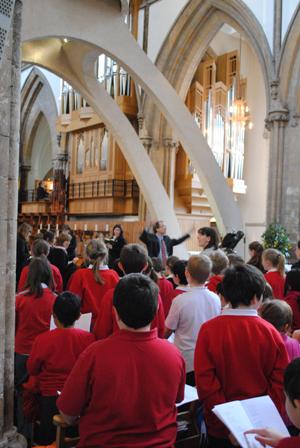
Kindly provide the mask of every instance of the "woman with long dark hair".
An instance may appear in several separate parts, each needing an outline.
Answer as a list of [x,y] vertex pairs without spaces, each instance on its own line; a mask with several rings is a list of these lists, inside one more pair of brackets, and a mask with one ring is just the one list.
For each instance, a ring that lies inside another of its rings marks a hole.
[[199,229],[197,233],[197,237],[200,248],[202,248],[202,254],[208,255],[215,250],[218,249],[219,243],[219,238],[216,231],[213,228],[209,227],[203,227]]
[[264,249],[262,245],[262,244],[257,241],[254,241],[249,244],[248,248],[249,250],[250,258],[247,263],[247,264],[252,265],[259,269],[262,273],[265,273],[265,271],[262,264],[262,256]]
[[123,230],[121,225],[120,224],[116,224],[113,228],[112,236],[109,240],[105,240],[107,244],[109,257],[108,261],[108,265],[111,269],[115,268],[116,259],[117,260],[120,258],[120,254],[122,249],[127,243],[123,235]]

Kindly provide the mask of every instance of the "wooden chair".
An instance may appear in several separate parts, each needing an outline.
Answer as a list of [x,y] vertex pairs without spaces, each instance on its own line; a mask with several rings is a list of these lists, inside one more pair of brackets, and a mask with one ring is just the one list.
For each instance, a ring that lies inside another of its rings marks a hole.
[[56,434],[56,448],[68,448],[75,447],[79,441],[79,437],[67,437],[66,434],[66,429],[70,427],[63,419],[60,415],[55,415],[53,418],[53,424],[57,427]]

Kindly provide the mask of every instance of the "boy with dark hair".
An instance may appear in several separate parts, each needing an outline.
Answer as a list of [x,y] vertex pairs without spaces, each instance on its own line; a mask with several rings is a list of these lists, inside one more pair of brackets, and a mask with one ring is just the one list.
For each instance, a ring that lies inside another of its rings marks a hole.
[[62,390],[64,384],[78,357],[86,347],[96,340],[94,336],[88,332],[74,327],[75,322],[80,318],[80,298],[70,292],[64,292],[56,298],[53,307],[53,317],[57,328],[46,332],[37,337],[35,341],[29,358],[27,362],[28,373],[37,378],[38,386],[41,396],[39,401],[40,407],[40,423],[37,440],[39,444],[48,445],[52,443],[55,439],[55,428],[52,423],[52,418],[58,411],[56,406],[57,392]]
[[[289,418],[295,427],[296,426],[300,430],[300,358],[297,358],[288,365],[284,375],[284,388],[286,397],[285,404],[285,408]],[[246,432],[247,434],[251,433],[257,434],[256,439],[265,446],[266,445],[279,448],[299,448],[300,444],[300,437],[286,437],[268,428],[263,429],[254,429]]]
[[[118,330],[118,326],[113,311],[113,300],[114,288],[113,288],[106,292],[102,299],[97,318],[94,325],[93,330],[96,339],[102,339],[110,336],[113,332]],[[132,273],[145,273],[148,267],[148,255],[146,249],[142,246],[138,244],[128,244],[122,248],[118,265],[125,275]],[[159,294],[159,302],[157,312],[152,323],[151,328],[157,327],[158,331],[158,336],[164,338],[164,323],[165,319],[163,305]]]
[[[113,303],[119,330],[109,338],[97,342],[88,348],[80,357],[67,380],[57,404],[63,417],[68,423],[72,423],[80,416],[79,425],[80,441],[78,447],[129,447],[144,448],[156,446],[162,448],[172,447],[175,442],[177,432],[175,403],[183,400],[185,377],[184,362],[178,350],[168,342],[158,338],[156,329],[151,330],[150,325],[156,313],[158,298],[158,288],[149,278],[142,274],[130,274],[122,278],[115,289]],[[166,388],[166,378],[168,383]]]
[[175,297],[183,293],[183,292],[187,292],[189,289],[188,281],[187,281],[185,273],[186,272],[187,262],[186,260],[179,260],[174,264],[173,269],[173,275],[174,273],[173,280],[175,285],[174,296]]
[[186,277],[190,287],[189,291],[181,294],[174,298],[168,315],[166,321],[166,337],[170,336],[173,331],[175,335],[174,343],[181,352],[185,360],[186,364],[187,377],[186,380],[187,384],[195,386],[194,371],[194,351],[199,330],[202,324],[208,320],[220,314],[221,308],[220,300],[218,296],[210,291],[204,286],[209,276],[211,268],[211,260],[205,255],[199,256],[192,256],[188,261],[186,271]]
[[222,403],[265,395],[270,395],[279,411],[282,411],[283,399],[283,372],[288,363],[288,356],[281,336],[273,326],[259,317],[257,311],[265,286],[265,280],[263,274],[253,266],[247,265],[239,265],[227,270],[222,282],[224,298],[229,306],[223,310],[221,315],[205,323],[200,330],[195,351],[195,375],[198,394],[204,405],[204,413],[211,447],[216,448],[220,447],[224,448],[233,446],[229,440],[231,436],[223,425],[211,411],[214,406]]

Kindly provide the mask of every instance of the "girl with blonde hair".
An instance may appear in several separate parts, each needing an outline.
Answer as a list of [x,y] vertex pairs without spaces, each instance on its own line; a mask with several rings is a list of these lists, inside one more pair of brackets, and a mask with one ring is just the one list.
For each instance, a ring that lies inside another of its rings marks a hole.
[[266,271],[265,278],[272,288],[274,297],[277,299],[284,299],[285,271],[285,258],[283,254],[279,251],[273,248],[269,248],[264,250],[262,256],[262,263],[265,270]]

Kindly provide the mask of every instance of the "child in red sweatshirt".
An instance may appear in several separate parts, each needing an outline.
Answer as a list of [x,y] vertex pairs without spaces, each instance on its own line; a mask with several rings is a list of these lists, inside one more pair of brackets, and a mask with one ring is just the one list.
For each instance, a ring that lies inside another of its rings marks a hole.
[[89,345],[95,341],[94,336],[90,333],[74,327],[75,322],[80,316],[80,298],[70,292],[64,292],[56,298],[53,308],[53,315],[55,324],[57,328],[46,332],[37,337],[35,341],[29,358],[27,362],[27,369],[29,374],[36,377],[40,394],[39,401],[39,406],[40,410],[39,415],[40,424],[38,432],[37,442],[42,445],[50,445],[55,439],[55,428],[52,423],[52,418],[58,411],[56,407],[56,401],[58,396],[58,392],[62,390],[65,382],[76,361],[79,356]]
[[265,281],[262,273],[254,267],[249,265],[238,265],[227,270],[222,283],[224,291],[224,297],[228,305],[219,317],[214,318],[203,324],[200,330],[195,351],[195,376],[199,399],[203,402],[205,419],[210,442],[209,447],[218,448],[231,447],[229,432],[212,412],[212,408],[218,404],[265,395],[270,395],[279,411],[283,411],[284,398],[283,391],[283,375],[288,362],[288,355],[281,337],[277,330],[269,323],[258,316],[257,311],[265,286]]
[[[284,375],[284,387],[286,398],[285,405],[286,411],[291,421],[296,427],[300,429],[300,358],[297,358],[289,364]],[[292,437],[286,437],[271,429],[266,428],[264,429],[254,429],[246,432],[248,433],[257,434],[256,439],[264,446],[270,446],[280,448],[299,448],[300,444],[300,436]]]
[[217,286],[222,280],[224,276],[224,271],[228,268],[229,264],[229,261],[227,255],[222,250],[218,249],[214,251],[209,255],[209,257],[212,262],[212,270],[211,275],[208,281],[207,288],[211,291],[215,293],[217,293]]
[[285,258],[283,254],[279,251],[271,248],[264,250],[262,257],[262,262],[263,266],[266,271],[265,278],[272,288],[273,292],[274,298],[279,299],[284,299],[285,274]]

